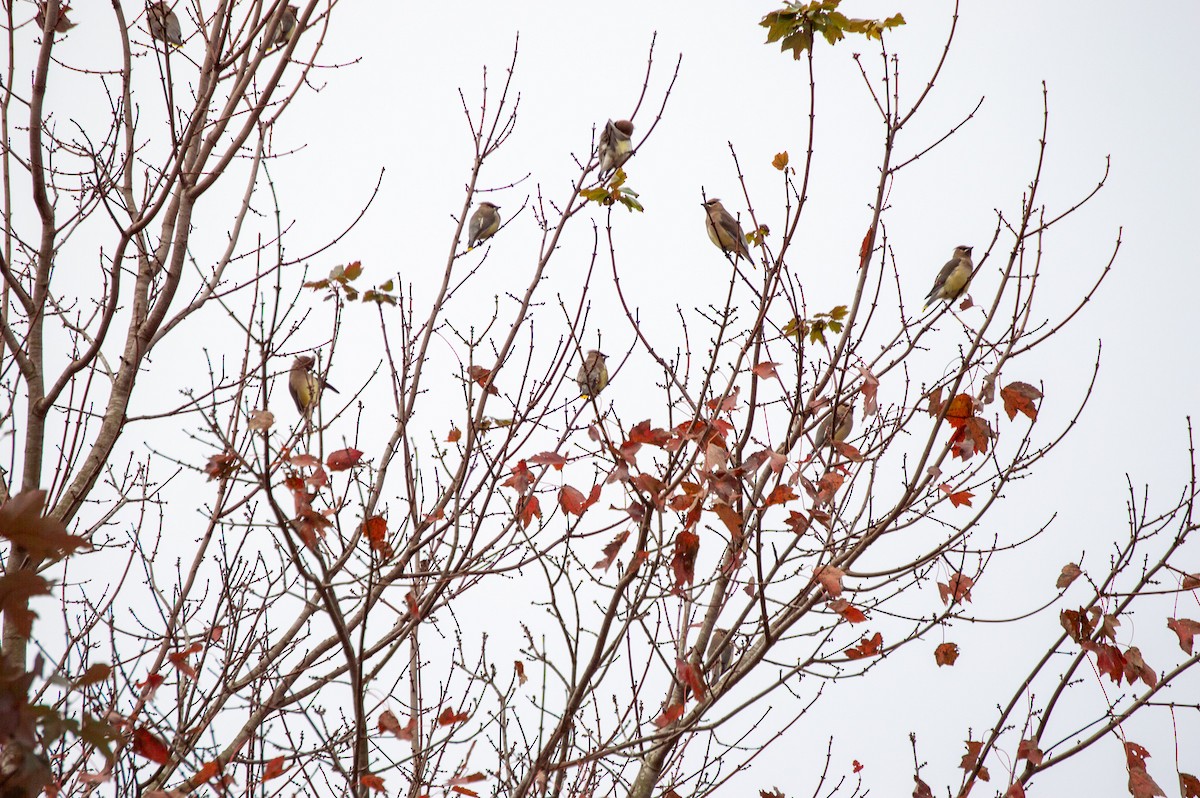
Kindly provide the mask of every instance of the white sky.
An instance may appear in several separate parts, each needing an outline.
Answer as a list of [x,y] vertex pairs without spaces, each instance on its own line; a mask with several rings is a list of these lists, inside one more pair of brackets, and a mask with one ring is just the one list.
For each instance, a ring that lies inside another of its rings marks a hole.
[[[1100,568],[1125,528],[1125,482],[1151,484],[1151,505],[1162,509],[1179,491],[1187,472],[1186,416],[1200,410],[1194,303],[1200,284],[1188,235],[1197,218],[1200,160],[1195,149],[1200,87],[1193,56],[1200,6],[1186,1],[1155,4],[1153,14],[1116,2],[965,4],[947,66],[925,107],[900,141],[902,154],[918,151],[959,121],[984,97],[981,111],[954,138],[899,175],[886,219],[908,303],[918,307],[936,270],[957,243],[975,244],[977,257],[990,239],[997,208],[1014,217],[1032,173],[1042,119],[1042,80],[1049,87],[1049,149],[1040,198],[1052,216],[1089,192],[1113,156],[1107,188],[1046,239],[1041,307],[1056,318],[1106,263],[1120,227],[1124,241],[1113,274],[1073,325],[1011,377],[1045,386],[1043,442],[1064,425],[1083,394],[1099,342],[1103,344],[1101,373],[1091,403],[1068,440],[987,521],[994,534],[1019,538],[1058,514],[1049,538],[994,573],[974,592],[980,616],[1017,615],[1041,603],[1062,564],[1084,552]],[[289,217],[296,220],[290,255],[316,247],[349,223],[385,168],[382,194],[357,230],[311,263],[310,278],[350,260],[362,260],[372,283],[396,274],[425,298],[436,288],[470,167],[471,151],[458,91],[477,112],[482,67],[497,92],[519,31],[520,53],[514,85],[522,97],[516,132],[483,172],[482,188],[521,183],[491,196],[508,219],[540,186],[551,199],[563,199],[590,147],[592,126],[630,113],[641,89],[648,45],[657,31],[655,63],[634,141],[647,131],[680,53],[683,66],[661,123],[626,169],[647,213],[613,215],[623,280],[641,304],[644,331],[665,341],[678,332],[673,310],[721,301],[727,265],[704,235],[701,191],[745,215],[727,142],[735,146],[758,214],[777,234],[781,227],[779,176],[769,160],[783,149],[799,164],[805,141],[807,78],[803,66],[768,45],[757,21],[773,4],[720,2],[591,4],[462,0],[456,3],[341,3],[320,62],[349,65],[315,74],[321,93],[305,93],[275,138],[276,149],[304,148],[271,168]],[[836,736],[835,771],[857,758],[875,795],[901,795],[912,790],[907,731],[918,730],[930,785],[952,783],[969,727],[982,730],[1058,627],[1056,609],[1017,629],[956,627],[950,635],[965,652],[955,668],[935,669],[930,646],[903,651],[863,680],[836,685],[821,705],[729,790],[778,786],[791,796],[812,789],[796,753],[819,761],[827,736]],[[880,61],[872,45],[851,39],[833,48],[819,42],[816,156],[805,221],[790,262],[802,277],[811,310],[849,302],[883,136],[851,54],[859,51],[874,78]],[[924,86],[949,24],[949,3],[847,2],[842,9],[852,16],[883,17],[901,10],[909,24],[888,36],[889,51],[900,54],[904,105]],[[528,209],[496,237],[480,275],[457,300],[459,317],[485,322],[495,294],[522,290],[535,263],[540,234]],[[1116,739],[1037,781],[1031,794],[1123,794],[1124,763]],[[591,226],[579,219],[554,262],[538,332],[556,340],[563,333],[553,291],[573,306],[591,248]],[[625,353],[632,338],[604,269],[593,281],[591,343],[599,331],[608,354]],[[636,355],[605,395],[628,421],[661,414],[639,383],[655,376]],[[1150,773],[1173,795],[1171,726],[1163,713],[1127,732],[1151,750]],[[363,380],[381,357],[372,346],[344,345],[371,328],[350,320],[331,380],[344,390]],[[1160,671],[1179,653],[1160,616],[1122,627],[1121,644],[1137,643]],[[449,406],[422,419],[433,430],[462,424],[462,413]],[[1195,713],[1178,718],[1182,748],[1200,733]],[[449,377],[458,367],[441,348],[431,374]],[[974,284],[980,296],[995,285],[995,271],[983,270]],[[80,2],[72,18],[86,26],[93,9]],[[1181,601],[1180,615],[1200,616],[1192,596]],[[1094,680],[1075,691],[1098,701]],[[313,327],[301,345],[318,343],[324,332]],[[1002,635],[1004,646],[987,648],[984,635]],[[87,46],[80,27],[65,45]],[[1200,772],[1194,753],[1182,769]],[[935,374],[949,357],[931,357]]]

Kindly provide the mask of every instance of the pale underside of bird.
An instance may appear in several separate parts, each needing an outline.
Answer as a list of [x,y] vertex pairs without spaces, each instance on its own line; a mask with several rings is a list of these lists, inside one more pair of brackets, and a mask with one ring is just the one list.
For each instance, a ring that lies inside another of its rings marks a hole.
[[600,169],[599,174],[602,180],[606,179],[626,162],[632,154],[632,144],[631,137],[634,127],[630,120],[619,120],[615,122],[609,119],[601,133],[598,148],[598,153]]
[[753,265],[754,261],[749,250],[743,230],[737,220],[724,208],[719,199],[713,198],[702,204],[706,213],[706,229],[710,240],[728,256],[732,255],[734,259],[745,258]]
[[732,663],[734,654],[733,640],[728,640],[728,629],[714,629],[710,638],[705,658],[707,662],[711,663],[708,678],[710,682],[715,682],[721,679]]
[[147,19],[148,29],[152,37],[165,42],[175,47],[182,47],[183,43],[181,26],[178,17],[166,2],[156,2],[147,8]]
[[[854,404],[840,404],[819,425],[815,434],[814,443],[814,448],[819,449],[832,442],[844,442],[849,436],[853,430],[854,422]],[[833,430],[832,439],[830,435],[831,426]]]
[[608,384],[609,376],[605,361],[607,356],[597,350],[589,350],[577,374],[576,381],[583,397],[596,397]]
[[278,23],[274,28],[269,39],[274,50],[286,46],[291,40],[295,34],[298,26],[298,5],[288,5],[284,11]]
[[311,424],[312,415],[318,406],[323,392],[327,390],[337,393],[337,389],[326,381],[314,371],[316,360],[312,355],[303,355],[296,358],[290,369],[288,387],[299,413]]
[[970,284],[973,273],[973,263],[971,259],[972,246],[960,245],[955,248],[953,256],[940,270],[927,297],[923,310],[927,310],[930,305],[939,300],[954,301],[966,291]]
[[468,234],[468,247],[473,248],[496,233],[499,228],[501,221],[498,205],[490,202],[481,202],[479,206],[470,219]]

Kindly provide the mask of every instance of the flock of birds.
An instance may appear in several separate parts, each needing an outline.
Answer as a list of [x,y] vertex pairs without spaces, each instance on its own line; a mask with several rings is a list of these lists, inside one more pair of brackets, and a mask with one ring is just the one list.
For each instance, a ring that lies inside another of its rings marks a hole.
[[[167,2],[154,2],[147,7],[147,23],[149,32],[152,37],[177,48],[182,47],[184,43],[180,20]],[[298,5],[288,5],[268,38],[275,50],[289,43],[298,28]]]

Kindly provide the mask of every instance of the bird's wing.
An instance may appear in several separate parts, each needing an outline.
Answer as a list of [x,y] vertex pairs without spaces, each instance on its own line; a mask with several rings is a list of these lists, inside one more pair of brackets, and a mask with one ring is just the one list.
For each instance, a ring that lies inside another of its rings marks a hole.
[[941,268],[927,297],[929,299],[933,299],[944,285],[951,274],[959,263],[958,258],[952,258]]

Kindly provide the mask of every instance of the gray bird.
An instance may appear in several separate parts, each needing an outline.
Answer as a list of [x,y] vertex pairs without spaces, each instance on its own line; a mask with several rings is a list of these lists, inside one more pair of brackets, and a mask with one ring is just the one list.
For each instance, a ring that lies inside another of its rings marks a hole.
[[311,424],[311,417],[318,405],[323,391],[328,390],[338,394],[338,390],[313,371],[316,361],[312,355],[297,356],[290,369],[288,387],[299,413]]
[[971,259],[972,246],[960,245],[955,248],[953,256],[940,270],[927,297],[923,311],[928,309],[930,305],[939,300],[945,300],[952,302],[964,293],[969,286],[973,271],[973,263]]
[[[732,664],[734,652],[734,647],[731,641],[722,648],[729,635],[729,629],[714,629],[710,638],[705,660],[711,663],[708,678],[710,683],[719,681]],[[718,658],[714,661],[714,656]],[[719,656],[717,653],[720,648]]]
[[632,154],[632,145],[631,138],[634,128],[633,123],[628,120],[621,120],[613,122],[610,118],[601,134],[598,147],[600,169],[599,174],[601,180],[605,180],[626,162]]
[[814,442],[814,448],[818,450],[830,443],[830,427],[833,426],[832,442],[844,442],[853,430],[854,422],[854,403],[847,403],[838,405],[819,425],[816,432]]
[[578,372],[576,380],[581,392],[584,397],[593,397],[599,394],[608,384],[609,376],[605,361],[607,356],[595,349],[588,352]]
[[755,264],[747,245],[745,236],[739,223],[723,206],[719,199],[713,198],[702,204],[706,212],[706,227],[710,240],[727,255],[732,255],[735,259],[743,257]]
[[473,248],[496,233],[502,221],[498,212],[499,206],[487,201],[481,203],[470,219],[469,230],[468,247]]
[[284,11],[278,23],[273,29],[270,38],[274,50],[286,46],[292,39],[297,29],[298,11],[298,5],[288,5]]
[[178,18],[166,2],[156,2],[147,7],[148,29],[152,37],[177,47],[182,47],[183,43],[181,26]]

